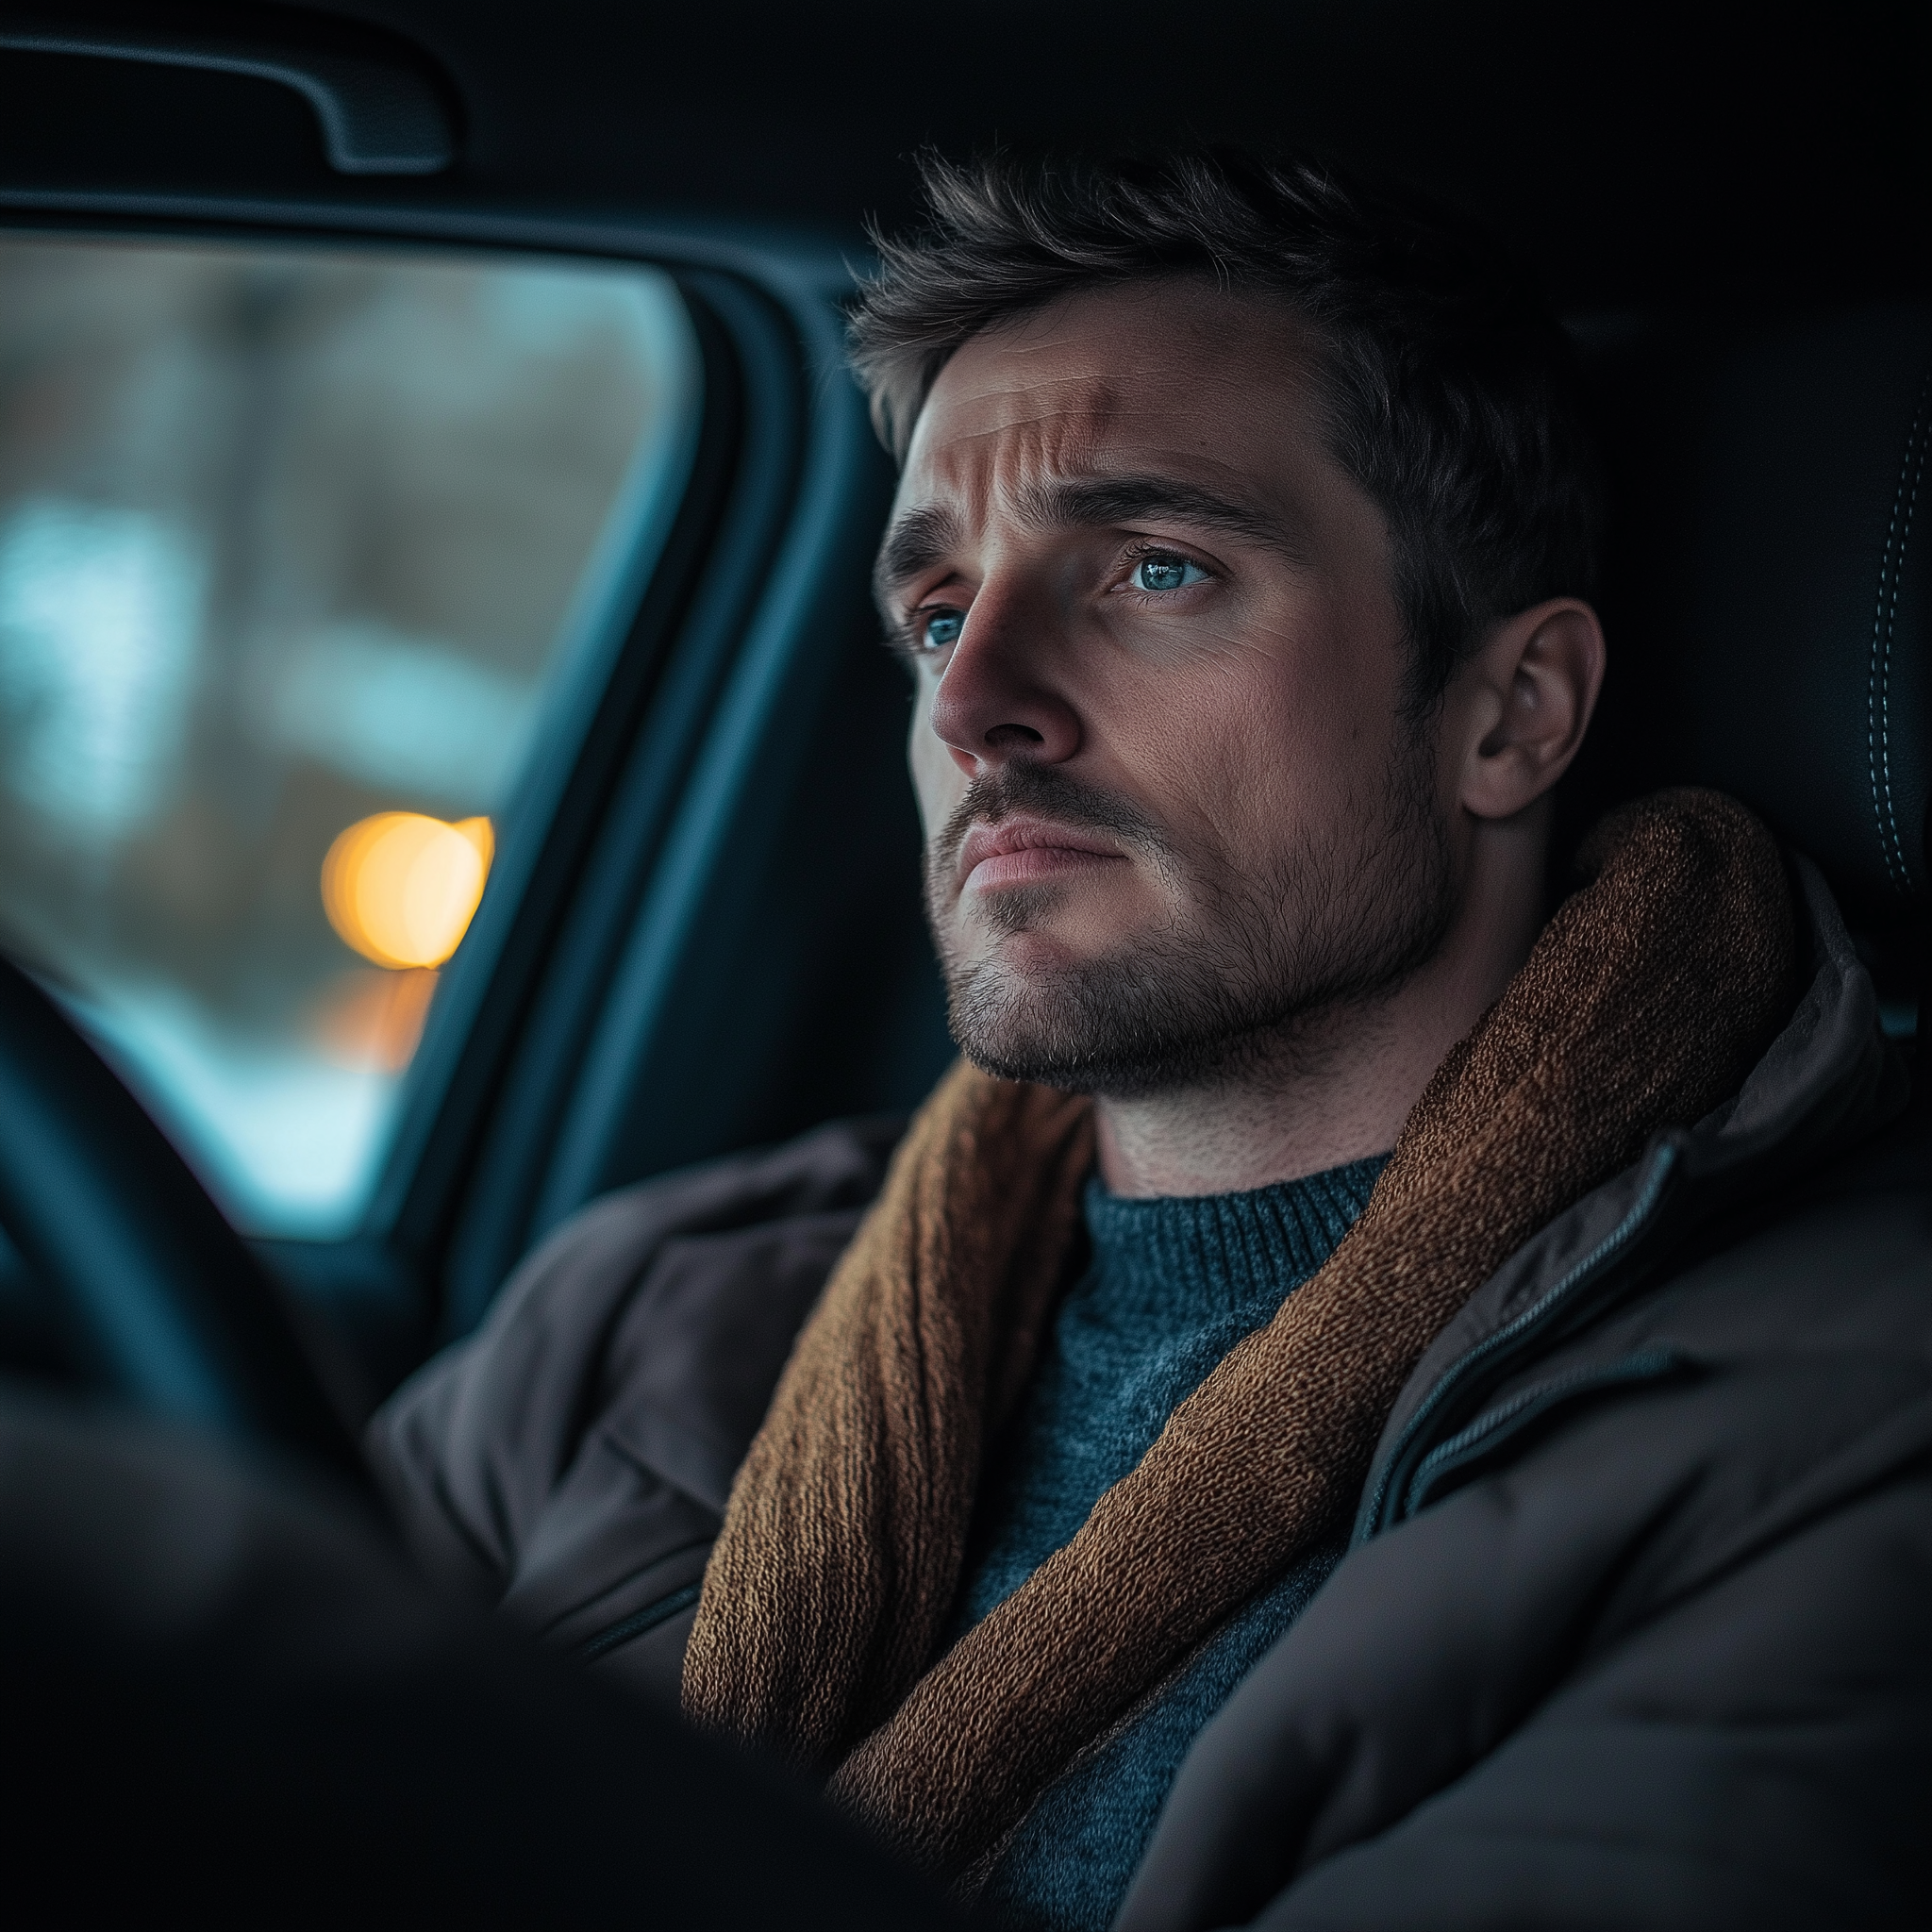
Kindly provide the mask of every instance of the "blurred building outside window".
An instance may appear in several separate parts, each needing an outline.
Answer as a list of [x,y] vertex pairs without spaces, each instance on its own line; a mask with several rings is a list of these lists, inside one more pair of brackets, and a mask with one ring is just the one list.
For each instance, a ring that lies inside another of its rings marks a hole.
[[558,687],[592,675],[628,562],[663,536],[688,472],[701,397],[698,350],[675,287],[657,272],[591,263],[16,236],[0,242],[0,944],[51,985],[109,1052],[241,1226],[254,1234],[328,1240],[354,1229],[381,1167],[404,1079],[444,963],[461,942]]

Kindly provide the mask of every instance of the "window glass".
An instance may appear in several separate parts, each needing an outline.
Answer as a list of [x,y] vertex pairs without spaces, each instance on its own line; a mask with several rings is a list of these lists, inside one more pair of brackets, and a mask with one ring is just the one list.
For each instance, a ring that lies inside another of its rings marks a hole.
[[688,318],[668,277],[626,267],[358,252],[15,237],[0,241],[0,942],[65,998],[181,1144],[236,1221],[252,1233],[328,1238],[354,1227],[378,1170],[406,1072],[437,987],[478,899],[544,715],[567,686],[600,675],[626,612],[612,607],[675,509],[695,436],[700,366]]

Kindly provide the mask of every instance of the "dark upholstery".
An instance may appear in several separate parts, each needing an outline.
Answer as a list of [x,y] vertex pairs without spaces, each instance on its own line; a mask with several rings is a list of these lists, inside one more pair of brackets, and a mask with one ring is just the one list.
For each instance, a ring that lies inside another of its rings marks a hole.
[[1613,526],[1604,603],[1612,663],[1591,759],[1574,788],[1574,814],[1659,782],[1696,781],[1734,791],[1824,869],[1857,929],[1881,943],[1904,938],[1932,881],[1925,819],[1932,780],[1932,668],[1926,663],[1932,478],[1925,475],[1932,304],[1754,322],[1724,314],[1670,325],[1601,323],[1579,325],[1610,473]]

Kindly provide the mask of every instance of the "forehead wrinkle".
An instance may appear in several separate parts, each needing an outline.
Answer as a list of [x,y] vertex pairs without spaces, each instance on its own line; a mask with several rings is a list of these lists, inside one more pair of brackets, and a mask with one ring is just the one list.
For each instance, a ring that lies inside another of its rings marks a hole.
[[[993,473],[1018,466],[1064,465],[1073,452],[1091,453],[1115,417],[1117,406],[1104,393],[1069,404],[1040,397],[1033,407],[980,427],[962,430],[948,438],[942,451],[935,451],[935,458],[994,444]],[[1009,396],[1037,396],[1037,390],[1008,391]]]
[[[954,548],[965,541],[968,526],[982,520],[995,505],[1004,505],[1010,515],[1014,502],[1040,486],[1040,480],[1061,474],[1090,474],[1095,453],[1097,411],[1090,407],[1076,411],[1050,404],[983,425],[958,429],[925,454],[924,463],[939,499],[903,516],[902,525],[919,518],[924,541],[898,541],[897,525],[881,552],[879,581],[901,579],[939,560],[932,551]],[[960,509],[940,507],[950,496]],[[1006,400],[1027,393],[1019,390],[1006,392]]]
[[1021,374],[1003,375],[953,402],[951,408],[966,415],[969,426],[955,429],[933,455],[1016,434],[1038,436],[1058,427],[1058,434],[1094,440],[1121,410],[1118,384],[1108,374],[1091,370],[1039,378]]

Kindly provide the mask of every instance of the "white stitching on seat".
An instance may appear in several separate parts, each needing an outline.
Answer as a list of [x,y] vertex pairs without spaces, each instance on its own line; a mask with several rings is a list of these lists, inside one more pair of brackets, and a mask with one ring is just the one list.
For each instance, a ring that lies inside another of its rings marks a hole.
[[1932,394],[1932,376],[1922,388],[1908,428],[1907,439],[1880,568],[1868,690],[1868,759],[1874,813],[1889,876],[1901,891],[1908,891],[1913,884],[1897,820],[1890,763],[1890,675],[1900,584],[1924,463],[1924,435],[1927,396]]

